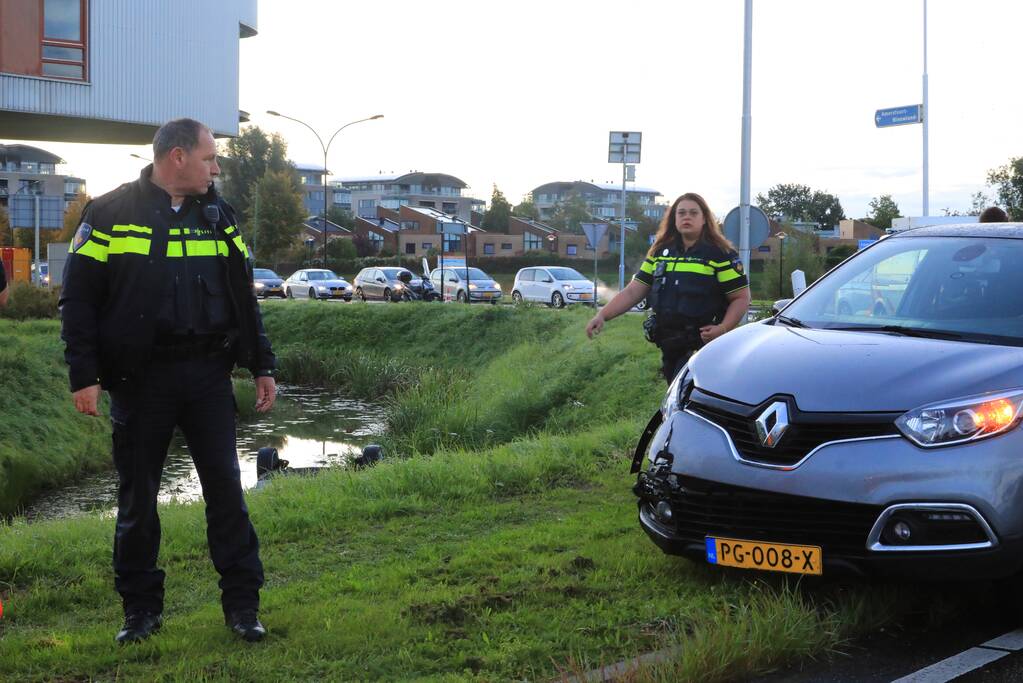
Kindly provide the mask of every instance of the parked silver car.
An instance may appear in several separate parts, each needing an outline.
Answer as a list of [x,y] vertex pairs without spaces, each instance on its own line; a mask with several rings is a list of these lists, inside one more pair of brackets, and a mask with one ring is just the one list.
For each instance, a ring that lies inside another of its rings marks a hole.
[[261,268],[254,268],[253,273],[254,282],[252,286],[257,297],[266,298],[273,296],[284,298],[285,296],[283,285],[283,280],[273,270]]
[[288,298],[331,299],[343,299],[350,302],[354,293],[352,287],[345,279],[326,269],[303,269],[295,272],[283,283],[285,294]]
[[[408,268],[398,267],[373,267],[362,269],[356,276],[353,282],[356,297],[364,301],[375,299],[390,301],[400,300],[400,292],[407,287],[423,297],[423,277],[415,276]],[[403,274],[407,274],[408,283],[404,282],[399,278]]]
[[[697,352],[678,375],[636,449],[640,525],[661,549],[717,565],[808,574],[849,571],[894,573],[923,578],[969,578],[1011,576],[1023,566],[1023,345],[1023,223],[923,227],[883,239],[834,269],[770,319],[729,332]],[[850,284],[865,281],[882,284],[884,305],[842,305]]]
[[592,303],[594,299],[594,283],[572,268],[553,266],[522,268],[516,275],[512,289],[512,300],[517,303],[526,302],[542,302],[557,308],[576,303]]
[[502,295],[501,285],[479,268],[463,267],[445,267],[443,271],[439,268],[434,269],[431,273],[430,279],[436,291],[441,292],[445,300],[452,299],[459,302],[472,301],[485,301],[496,304]]

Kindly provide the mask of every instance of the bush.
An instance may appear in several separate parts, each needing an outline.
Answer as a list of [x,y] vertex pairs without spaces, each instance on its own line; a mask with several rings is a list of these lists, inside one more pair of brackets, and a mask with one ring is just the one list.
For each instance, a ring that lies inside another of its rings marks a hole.
[[52,319],[58,317],[59,311],[57,306],[59,297],[58,291],[37,287],[29,283],[20,282],[12,284],[8,304],[5,308],[0,308],[0,318],[19,320],[34,319]]

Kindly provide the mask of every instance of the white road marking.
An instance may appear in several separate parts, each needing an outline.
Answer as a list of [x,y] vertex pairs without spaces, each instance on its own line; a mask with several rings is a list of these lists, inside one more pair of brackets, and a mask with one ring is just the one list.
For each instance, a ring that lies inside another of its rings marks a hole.
[[945,683],[1002,658],[1017,650],[1023,650],[1023,629],[1005,633],[983,644],[947,658],[894,681],[891,683]]
[[994,648],[1007,650],[1015,652],[1023,649],[1023,629],[1017,629],[997,637],[982,644],[980,647]]

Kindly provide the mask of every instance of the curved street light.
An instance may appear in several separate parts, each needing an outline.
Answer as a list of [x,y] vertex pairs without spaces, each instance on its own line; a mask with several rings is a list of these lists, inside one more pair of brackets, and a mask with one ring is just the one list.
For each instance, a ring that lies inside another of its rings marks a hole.
[[267,110],[266,114],[294,121],[303,125],[313,132],[321,146],[324,157],[323,189],[324,193],[322,224],[323,231],[324,269],[328,268],[327,255],[327,239],[328,225],[327,216],[328,196],[327,171],[327,157],[330,146],[337,134],[349,126],[359,123],[383,118],[382,113],[373,116],[349,122],[337,129],[325,145],[322,139],[315,129],[307,123],[296,118],[285,115],[273,110]]

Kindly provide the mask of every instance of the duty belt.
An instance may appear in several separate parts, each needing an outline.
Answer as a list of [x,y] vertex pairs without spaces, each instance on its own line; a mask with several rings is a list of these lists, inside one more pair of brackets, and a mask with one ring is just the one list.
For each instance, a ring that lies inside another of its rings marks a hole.
[[206,358],[230,352],[232,343],[231,337],[226,334],[202,334],[200,335],[173,335],[161,337],[156,340],[152,349],[151,358],[158,361],[184,360]]

